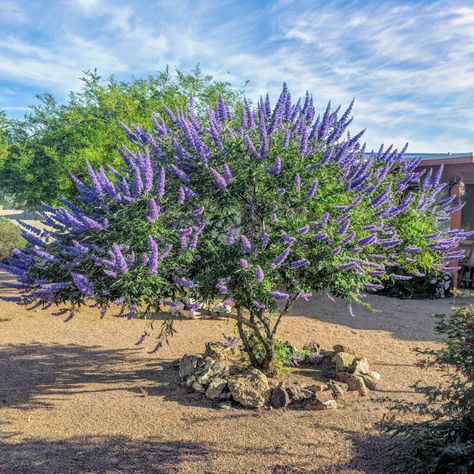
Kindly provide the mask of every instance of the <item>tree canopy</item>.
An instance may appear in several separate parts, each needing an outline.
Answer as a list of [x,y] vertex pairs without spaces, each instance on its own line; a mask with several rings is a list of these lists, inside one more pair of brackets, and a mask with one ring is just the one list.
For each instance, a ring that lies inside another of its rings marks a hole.
[[120,167],[122,163],[117,147],[124,139],[124,134],[119,122],[132,123],[147,128],[151,126],[151,118],[153,114],[164,112],[164,105],[172,109],[181,109],[193,101],[200,115],[207,104],[214,104],[220,93],[231,105],[239,98],[239,92],[231,88],[228,82],[216,81],[197,68],[187,74],[180,71],[173,73],[168,68],[144,79],[134,79],[130,81],[118,81],[113,76],[104,81],[96,71],[86,72],[82,79],[81,91],[70,93],[66,102],[61,104],[50,92],[38,95],[39,103],[31,107],[23,120],[7,120],[4,114],[0,115],[0,172],[1,194],[13,197],[17,204],[34,207],[42,203],[56,204],[59,197],[73,197],[73,188],[69,177],[71,173],[83,177],[86,161],[96,166],[108,164]]
[[104,311],[119,305],[121,315],[131,318],[140,313],[153,314],[164,304],[181,299],[191,310],[196,303],[222,300],[234,308],[228,316],[236,321],[241,339],[254,366],[272,369],[275,339],[280,320],[298,298],[307,298],[307,292],[321,290],[360,303],[366,292],[379,291],[389,280],[409,280],[428,271],[453,271],[448,262],[460,259],[457,243],[469,234],[459,230],[436,231],[436,222],[446,219],[459,207],[455,196],[437,202],[436,197],[446,184],[440,182],[442,168],[435,174],[415,171],[420,160],[404,160],[403,151],[382,148],[368,158],[360,141],[362,134],[347,135],[352,105],[342,114],[328,106],[317,118],[311,95],[294,103],[286,86],[273,109],[268,97],[261,99],[256,110],[247,103],[238,110],[230,108],[222,96],[199,119],[199,109],[191,104],[178,114],[169,109],[153,119],[153,130],[145,131],[141,126],[124,126],[130,143],[119,150],[124,162],[122,169],[87,166],[87,182],[73,177],[77,192],[74,201],[63,200],[60,208],[46,207],[43,212],[45,232],[26,227],[23,234],[29,245],[24,251],[16,251],[3,268],[19,276],[20,303],[35,305],[69,303],[71,318],[79,307],[92,298]]

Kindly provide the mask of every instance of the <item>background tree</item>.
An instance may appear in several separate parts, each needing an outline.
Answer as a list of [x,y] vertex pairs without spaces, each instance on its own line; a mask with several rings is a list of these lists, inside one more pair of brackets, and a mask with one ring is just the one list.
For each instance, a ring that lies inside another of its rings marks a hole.
[[57,203],[59,197],[72,197],[73,187],[69,178],[70,172],[82,178],[87,161],[97,166],[105,163],[120,167],[121,159],[116,147],[125,139],[119,121],[136,124],[146,128],[151,126],[151,114],[164,112],[164,104],[173,109],[181,109],[192,101],[200,115],[207,104],[214,104],[219,94],[223,95],[230,104],[235,103],[240,93],[229,86],[228,82],[216,81],[197,68],[188,74],[178,71],[173,75],[168,68],[156,75],[130,81],[118,81],[112,77],[105,81],[94,71],[87,72],[82,79],[83,87],[79,92],[71,92],[66,103],[62,104],[49,92],[38,96],[39,104],[33,106],[23,120],[5,122],[4,116],[0,120],[9,136],[10,144],[8,149],[0,149],[0,177],[3,193],[13,195],[18,205],[36,206],[42,203]]
[[311,95],[294,103],[285,86],[273,110],[268,97],[260,100],[256,111],[247,104],[239,111],[231,109],[220,96],[214,109],[208,107],[206,119],[200,121],[194,106],[177,115],[168,109],[165,117],[155,118],[153,131],[147,132],[140,127],[125,128],[135,150],[120,149],[126,168],[121,170],[88,167],[89,186],[74,177],[79,198],[56,209],[48,206],[43,214],[50,231],[40,235],[32,228],[23,232],[30,245],[24,252],[16,252],[4,268],[18,275],[23,293],[17,301],[28,304],[70,303],[70,316],[88,299],[94,299],[104,312],[112,304],[121,306],[121,316],[156,312],[165,301],[181,299],[193,307],[191,298],[209,303],[221,299],[235,308],[228,316],[234,320],[251,363],[269,372],[273,370],[278,325],[296,300],[314,290],[323,290],[352,302],[360,302],[366,293],[381,290],[387,280],[408,280],[427,271],[454,271],[446,266],[462,254],[455,247],[468,234],[460,230],[434,231],[437,221],[447,219],[457,208],[454,196],[438,202],[434,198],[444,186],[440,181],[442,168],[435,174],[414,172],[420,160],[406,161],[400,151],[382,148],[367,158],[359,141],[362,133],[352,137],[347,131],[352,107],[340,116],[328,106],[323,114],[316,118]]

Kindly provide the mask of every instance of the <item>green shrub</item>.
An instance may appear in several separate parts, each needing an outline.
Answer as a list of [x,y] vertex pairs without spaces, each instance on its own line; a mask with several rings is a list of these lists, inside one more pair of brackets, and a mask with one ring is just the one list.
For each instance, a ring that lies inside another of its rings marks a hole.
[[23,248],[25,243],[24,239],[21,236],[21,230],[19,226],[12,221],[8,219],[4,218],[0,218],[0,260],[8,256],[13,248]]
[[439,386],[414,386],[416,392],[425,395],[425,401],[417,404],[401,404],[395,408],[405,412],[414,412],[428,417],[425,421],[407,424],[397,423],[394,417],[384,423],[384,430],[393,431],[401,443],[395,444],[398,450],[401,446],[404,453],[400,458],[404,460],[400,472],[409,473],[474,473],[474,309],[471,305],[453,307],[453,316],[441,315],[434,315],[437,320],[436,332],[444,343],[444,347],[438,350],[427,350],[415,349],[423,358],[417,364],[422,367],[434,367],[444,374],[444,383]]
[[396,280],[388,281],[384,289],[379,292],[380,295],[404,299],[432,299],[443,298],[451,296],[451,274],[447,273],[439,275],[430,272],[422,277],[415,277],[411,280],[407,281],[398,281]]

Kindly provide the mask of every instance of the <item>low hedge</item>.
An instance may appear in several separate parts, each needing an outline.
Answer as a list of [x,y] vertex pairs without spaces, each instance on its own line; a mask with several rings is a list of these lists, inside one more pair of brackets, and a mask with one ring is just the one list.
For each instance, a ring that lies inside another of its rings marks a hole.
[[8,256],[13,248],[23,248],[25,242],[21,235],[21,227],[11,220],[4,218],[0,218],[0,260],[1,260]]

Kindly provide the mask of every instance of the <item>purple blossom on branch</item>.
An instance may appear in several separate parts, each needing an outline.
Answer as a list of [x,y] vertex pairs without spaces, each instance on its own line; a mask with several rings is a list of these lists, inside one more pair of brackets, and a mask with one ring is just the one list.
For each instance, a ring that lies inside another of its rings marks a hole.
[[191,281],[183,277],[176,277],[177,276],[173,277],[174,282],[189,289],[191,289],[194,287],[194,283]]
[[148,222],[152,223],[153,222],[158,218],[160,212],[160,208],[161,207],[157,206],[156,202],[153,198],[148,201],[149,209],[149,213],[146,218]]
[[71,276],[76,287],[85,295],[91,298],[95,297],[94,296],[94,292],[93,287],[87,276],[86,276],[82,274],[71,272]]
[[310,261],[308,259],[304,258],[290,263],[290,267],[293,268],[297,268],[309,265],[310,263]]
[[242,253],[246,254],[250,252],[252,250],[252,246],[249,240],[246,236],[242,234],[241,237],[242,249]]
[[256,267],[255,278],[256,276],[256,281],[262,281],[264,278],[264,273],[261,267],[259,265]]
[[221,189],[225,189],[227,187],[227,183],[223,176],[218,173],[215,169],[211,168],[210,170],[211,174],[219,188]]
[[271,297],[276,300],[287,300],[291,297],[290,296],[289,294],[277,291],[272,291],[270,294]]

